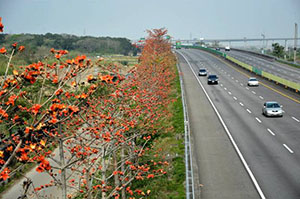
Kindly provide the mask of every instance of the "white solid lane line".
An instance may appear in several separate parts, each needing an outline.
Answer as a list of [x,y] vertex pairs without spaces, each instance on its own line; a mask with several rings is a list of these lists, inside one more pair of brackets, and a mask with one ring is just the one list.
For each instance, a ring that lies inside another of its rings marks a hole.
[[271,135],[275,136],[275,133],[273,132],[271,132],[273,131],[268,128],[267,130]]
[[285,144],[283,144],[283,145],[289,152],[293,154],[294,152]]
[[296,120],[294,121],[300,122],[300,120],[292,116],[292,119]]
[[246,109],[248,113],[253,113],[248,109]]
[[262,121],[258,118],[256,117],[255,119],[260,123],[262,123]]

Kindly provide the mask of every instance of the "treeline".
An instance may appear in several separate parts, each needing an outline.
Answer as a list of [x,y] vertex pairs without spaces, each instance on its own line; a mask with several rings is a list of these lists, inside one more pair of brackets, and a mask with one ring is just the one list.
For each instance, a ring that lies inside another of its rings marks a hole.
[[106,54],[124,54],[122,55],[136,54],[136,49],[131,44],[130,40],[125,38],[98,37],[86,36],[79,36],[64,34],[56,34],[48,33],[44,35],[34,34],[0,34],[0,47],[5,46],[3,47],[9,48],[13,43],[18,42],[18,44],[25,46],[26,50],[22,57],[26,62],[33,62],[43,58],[43,57],[51,48],[60,49],[71,51],[75,51],[79,53],[90,54],[97,54],[101,55]]

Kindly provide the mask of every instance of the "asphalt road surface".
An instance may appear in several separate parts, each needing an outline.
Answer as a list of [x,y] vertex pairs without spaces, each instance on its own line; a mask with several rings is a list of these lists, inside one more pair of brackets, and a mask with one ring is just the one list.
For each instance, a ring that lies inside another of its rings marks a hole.
[[[227,63],[223,60],[205,52],[193,49],[183,49],[178,51],[178,56],[183,75],[187,97],[188,109],[190,118],[193,143],[193,152],[196,163],[197,178],[195,181],[200,184],[200,197],[205,198],[267,198],[278,199],[287,198],[291,199],[300,198],[300,104],[299,94],[293,94],[274,84],[258,78],[262,83],[257,87],[247,87],[248,76],[253,76],[242,69]],[[244,167],[239,160],[237,162],[238,157],[229,141],[228,137],[224,131],[216,114],[212,112],[210,104],[205,101],[205,96],[196,78],[201,83],[223,119],[254,177],[258,184],[255,187]],[[276,101],[283,105],[284,114],[283,118],[268,118],[262,115],[262,106],[265,101]],[[207,78],[193,75],[191,68],[197,75],[199,68],[206,68],[210,74],[217,74],[220,81],[218,85],[207,85]],[[258,194],[259,188],[263,193]],[[189,66],[183,56],[188,60]]]
[[258,68],[264,71],[275,75],[288,80],[298,83],[300,83],[300,69],[298,68],[292,67],[288,65],[279,63],[273,60],[271,60],[267,58],[259,57],[255,55],[244,52],[232,50],[230,51],[226,51],[225,53],[234,58],[250,65]]

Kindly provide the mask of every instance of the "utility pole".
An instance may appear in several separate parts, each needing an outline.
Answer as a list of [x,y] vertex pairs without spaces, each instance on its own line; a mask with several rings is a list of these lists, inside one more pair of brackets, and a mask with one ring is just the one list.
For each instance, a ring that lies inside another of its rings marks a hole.
[[295,24],[295,35],[294,39],[295,37],[294,42],[294,63],[296,64],[297,49],[297,45],[298,31],[298,27],[296,22]]

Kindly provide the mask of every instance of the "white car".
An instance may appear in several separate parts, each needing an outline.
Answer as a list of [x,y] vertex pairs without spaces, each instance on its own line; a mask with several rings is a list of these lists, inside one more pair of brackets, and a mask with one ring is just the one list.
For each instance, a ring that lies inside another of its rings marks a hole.
[[225,51],[230,51],[230,47],[228,46],[226,46],[225,49]]
[[207,70],[204,68],[200,68],[199,71],[198,76],[206,76],[207,74]]
[[259,84],[258,80],[254,77],[250,77],[248,81],[248,86],[258,86]]

